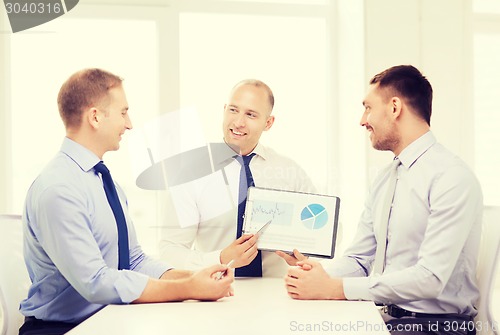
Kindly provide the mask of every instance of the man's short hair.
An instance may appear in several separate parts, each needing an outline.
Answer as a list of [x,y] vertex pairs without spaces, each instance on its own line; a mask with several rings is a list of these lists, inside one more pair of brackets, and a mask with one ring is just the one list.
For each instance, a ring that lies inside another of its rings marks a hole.
[[378,84],[379,88],[385,89],[390,97],[399,96],[423,119],[430,125],[430,120],[432,112],[432,105],[433,91],[431,85],[425,76],[417,69],[410,65],[398,65],[390,68],[376,75],[370,80],[370,84]]
[[262,81],[261,80],[253,79],[244,79],[236,84],[232,89],[231,92],[234,92],[235,89],[241,86],[246,85],[251,85],[257,87],[263,87],[267,92],[269,98],[269,102],[272,110],[274,106],[274,96],[272,91],[269,86]]
[[81,123],[82,113],[85,109],[102,104],[108,93],[111,88],[119,87],[122,83],[122,78],[104,70],[96,68],[91,68],[79,71],[70,76],[62,86],[59,92],[57,100],[60,115],[66,128],[79,127]]

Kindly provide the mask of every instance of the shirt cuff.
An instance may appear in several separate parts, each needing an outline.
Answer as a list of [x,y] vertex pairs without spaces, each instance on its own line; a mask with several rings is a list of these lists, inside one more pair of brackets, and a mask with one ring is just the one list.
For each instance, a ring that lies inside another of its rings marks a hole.
[[160,269],[154,274],[155,275],[149,276],[156,279],[160,279],[163,274],[168,271],[174,269],[174,267],[168,266],[162,269]]
[[347,300],[373,300],[373,298],[369,291],[370,285],[370,280],[373,278],[367,277],[348,277],[343,279],[343,284],[344,294]]
[[121,302],[127,304],[132,302],[140,297],[144,290],[148,282],[149,278],[147,275],[133,271],[126,270],[120,272],[118,280],[115,283],[115,288],[120,298]]

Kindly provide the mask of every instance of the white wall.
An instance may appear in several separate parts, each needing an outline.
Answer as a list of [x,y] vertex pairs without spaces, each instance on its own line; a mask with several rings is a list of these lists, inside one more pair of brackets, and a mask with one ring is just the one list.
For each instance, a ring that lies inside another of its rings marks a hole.
[[[391,66],[401,64],[411,64],[420,69],[430,81],[434,91],[433,113],[430,126],[440,142],[464,159],[469,165],[473,167],[473,143],[472,76],[472,0],[365,0],[366,46],[366,83],[375,74]],[[373,172],[386,162],[391,154],[368,150],[368,170]]]
[[[366,86],[369,79],[375,74],[388,67],[399,64],[413,64],[422,70],[432,83],[435,95],[432,127],[440,141],[472,165],[473,150],[472,117],[471,51],[472,47],[471,0],[365,0],[365,55],[352,55],[357,58],[364,57],[365,65],[361,72],[365,74],[363,80]],[[364,92],[352,92],[339,81],[333,86],[338,89],[341,105],[353,110],[344,111],[339,121],[342,125],[342,133],[347,135],[339,144],[339,153],[351,151],[351,155],[366,155],[366,162],[364,166],[350,169],[348,163],[341,165],[341,180],[355,180],[357,174],[366,174],[368,182],[380,167],[390,159],[391,154],[378,152],[372,149],[366,135],[364,149],[359,141],[364,132],[356,123],[362,112],[361,102]],[[6,177],[10,174],[10,160],[9,124],[8,113],[0,112],[0,194],[0,212],[4,212],[11,208],[9,201],[10,180]],[[169,59],[178,53],[160,50],[161,70],[169,82],[163,84],[160,104],[161,110],[173,110],[179,105],[178,69],[168,64],[179,64],[179,59]],[[4,111],[9,109],[9,70],[7,66],[9,54],[6,44],[9,34],[0,34],[0,105],[0,110]],[[113,5],[134,4],[145,6],[168,6],[176,2],[163,0],[109,0],[104,3]],[[3,31],[10,31],[3,8],[0,12],[0,26]],[[352,37],[336,33],[337,38],[345,40],[344,46],[357,41],[348,41]],[[348,208],[354,212],[361,207],[362,200],[357,198],[357,202]],[[105,4],[97,0],[82,0],[80,4]],[[173,18],[166,18],[164,25],[177,25]],[[348,63],[338,71],[349,71]],[[183,0],[182,5],[187,6],[193,1]],[[359,187],[351,182],[343,187]],[[26,134],[26,141],[35,140]],[[345,1],[341,5],[349,7],[349,2]],[[357,76],[360,71],[356,69],[352,72]],[[176,31],[168,28],[163,31]]]
[[[0,84],[0,213],[5,213],[10,206],[9,198],[8,196],[11,185],[8,177],[11,175],[9,162],[10,154],[10,114],[5,112],[9,107],[10,92],[9,91],[9,78],[10,74],[7,66],[8,62],[7,43],[7,34],[0,33],[0,56],[0,71],[1,75]],[[7,31],[11,28],[5,20],[6,15],[0,15],[0,32]]]

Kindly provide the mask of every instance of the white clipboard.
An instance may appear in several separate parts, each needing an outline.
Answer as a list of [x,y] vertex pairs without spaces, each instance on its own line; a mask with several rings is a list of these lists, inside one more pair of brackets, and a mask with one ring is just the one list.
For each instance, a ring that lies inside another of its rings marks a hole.
[[270,220],[272,221],[260,235],[258,242],[258,249],[271,251],[280,250],[291,253],[296,248],[303,254],[316,257],[333,258],[334,254],[337,234],[340,199],[334,196],[286,191],[256,187],[250,187],[248,191],[243,228],[243,233],[249,233],[254,234]]

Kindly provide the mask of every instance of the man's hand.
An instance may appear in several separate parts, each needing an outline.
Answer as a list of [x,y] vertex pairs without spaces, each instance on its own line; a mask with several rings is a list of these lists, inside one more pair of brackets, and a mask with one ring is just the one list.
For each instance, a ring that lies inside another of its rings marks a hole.
[[285,285],[288,293],[293,299],[308,300],[346,300],[343,290],[343,283],[341,279],[337,278],[331,278],[325,271],[320,263],[314,261],[306,260],[297,262],[297,266],[289,268],[287,276],[285,278]]
[[307,259],[307,257],[302,254],[296,249],[294,249],[292,255],[289,254],[282,251],[276,251],[275,253],[286,261],[288,265],[293,266],[297,265],[297,261],[302,261]]
[[[189,299],[206,300],[217,300],[224,297],[233,295],[233,291],[231,284],[234,280],[234,274],[233,270],[224,265],[217,264],[195,273],[188,271],[173,269],[165,272],[160,279],[149,278],[145,288],[140,297],[133,301],[133,303],[146,303],[176,301],[181,301]],[[218,277],[219,272],[225,272],[224,276]]]
[[234,260],[232,267],[236,268],[240,267],[245,266],[251,263],[258,253],[257,245],[258,235],[248,234],[244,234],[233,242],[227,247],[221,251],[220,260],[222,264],[226,264],[232,260]]
[[[234,280],[234,271],[230,268],[228,268],[224,265],[214,265],[193,274],[189,280],[190,293],[191,299],[204,300],[217,300],[221,298],[233,295],[233,290],[231,284]],[[225,275],[218,280],[218,272],[225,272]]]

